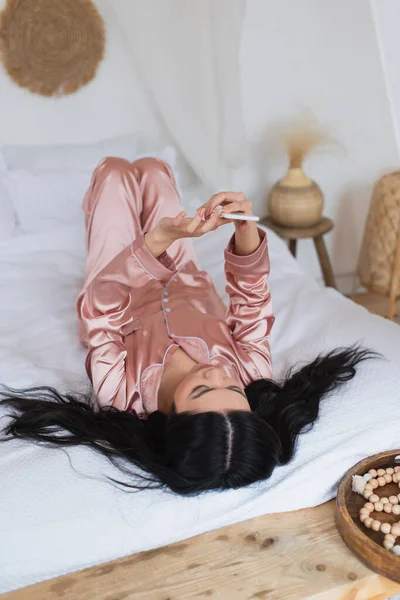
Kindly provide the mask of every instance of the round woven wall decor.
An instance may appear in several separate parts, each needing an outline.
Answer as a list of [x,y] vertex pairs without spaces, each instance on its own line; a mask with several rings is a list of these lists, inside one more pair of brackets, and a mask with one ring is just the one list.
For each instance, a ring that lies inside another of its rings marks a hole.
[[105,43],[105,29],[103,19],[91,0],[7,0],[6,6],[0,15],[0,45],[1,57],[6,70],[15,83],[35,93],[48,97],[72,94],[94,78],[98,66],[104,55]]

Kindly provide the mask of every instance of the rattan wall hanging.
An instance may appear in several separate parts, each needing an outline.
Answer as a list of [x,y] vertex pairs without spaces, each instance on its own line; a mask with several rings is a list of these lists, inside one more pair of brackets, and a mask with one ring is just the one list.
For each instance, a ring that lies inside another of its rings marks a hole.
[[6,6],[0,14],[0,54],[6,70],[15,83],[37,94],[50,97],[71,94],[92,80],[104,55],[105,43],[105,29],[103,20],[92,0],[7,0]]
[[383,176],[375,185],[366,225],[357,268],[357,280],[370,291],[379,293],[388,297],[389,303],[387,316],[391,319],[395,317],[396,303],[400,295],[400,171]]

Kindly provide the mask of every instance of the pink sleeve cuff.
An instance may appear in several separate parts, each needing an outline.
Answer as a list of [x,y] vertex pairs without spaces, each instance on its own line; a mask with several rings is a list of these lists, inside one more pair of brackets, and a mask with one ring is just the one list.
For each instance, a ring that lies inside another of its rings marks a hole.
[[269,272],[269,266],[270,268],[266,232],[263,230],[257,227],[260,236],[261,242],[258,248],[250,255],[241,256],[234,253],[234,248],[235,234],[232,235],[224,252],[225,260],[225,268],[227,272],[234,274],[253,273]]
[[132,253],[140,265],[152,278],[160,280],[168,280],[176,271],[176,264],[165,250],[158,258],[154,257],[146,245],[144,239],[144,233],[135,239],[131,246]]

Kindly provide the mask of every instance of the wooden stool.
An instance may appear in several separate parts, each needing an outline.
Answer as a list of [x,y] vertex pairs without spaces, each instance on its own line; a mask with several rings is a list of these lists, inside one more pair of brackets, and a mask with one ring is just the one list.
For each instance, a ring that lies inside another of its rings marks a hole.
[[323,237],[323,235],[332,230],[334,226],[334,222],[330,218],[323,217],[319,223],[312,227],[306,228],[294,228],[284,227],[279,225],[269,217],[260,220],[261,224],[271,229],[284,239],[289,240],[289,248],[294,258],[296,255],[297,239],[313,238],[323,276],[325,285],[329,287],[337,288],[332,268]]

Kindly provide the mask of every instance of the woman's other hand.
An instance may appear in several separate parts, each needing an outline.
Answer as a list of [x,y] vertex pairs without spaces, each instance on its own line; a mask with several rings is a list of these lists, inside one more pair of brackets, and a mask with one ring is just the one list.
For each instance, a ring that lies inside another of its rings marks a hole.
[[204,208],[200,207],[193,218],[186,218],[186,211],[182,211],[174,217],[165,217],[161,218],[155,228],[144,235],[145,243],[153,256],[157,257],[167,250],[172,243],[178,239],[187,238],[199,237],[221,226],[232,222],[232,220],[221,218],[222,209],[215,212],[208,220],[203,220],[205,211]]
[[[221,206],[223,208],[223,212],[241,212],[245,214],[252,215],[252,204],[242,192],[221,192],[216,194],[215,194],[200,208],[204,208],[206,219],[211,215],[217,206]],[[234,222],[236,231],[246,231],[249,227],[249,221],[231,220],[226,219],[229,222]]]
[[199,237],[211,231],[215,230],[220,226],[230,223],[232,220],[221,218],[222,209],[214,212],[208,219],[204,220],[205,212],[205,208],[201,207],[196,211],[195,217],[189,218],[186,217],[186,211],[182,211],[175,217],[165,217],[161,218],[156,227],[159,238],[170,242],[171,243],[181,238],[194,237]]
[[[256,222],[252,221],[228,220],[235,223],[235,236],[234,253],[238,255],[245,256],[252,254],[259,246],[261,242],[259,231]],[[241,212],[250,215],[252,214],[252,203],[247,199],[243,193],[233,192],[222,192],[212,196],[208,202],[203,206],[206,211],[206,215],[213,214],[213,210],[219,205],[223,207],[223,211],[228,212]]]

